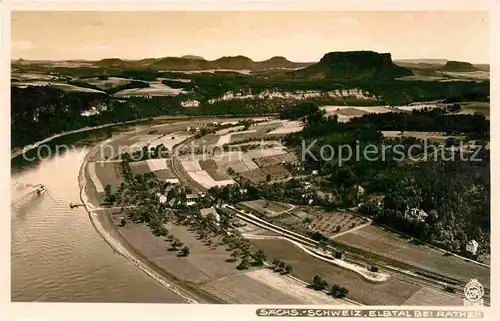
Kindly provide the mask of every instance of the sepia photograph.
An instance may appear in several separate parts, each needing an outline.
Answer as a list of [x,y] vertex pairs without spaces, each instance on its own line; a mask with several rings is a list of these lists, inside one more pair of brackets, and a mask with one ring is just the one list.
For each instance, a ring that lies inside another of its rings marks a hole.
[[[14,10],[10,12],[10,302],[213,304],[272,306],[315,306],[354,309],[369,307],[490,307],[492,250],[490,132],[490,12],[474,10],[290,11],[278,11],[74,10]],[[298,309],[279,312],[288,316],[328,316]],[[257,316],[279,316],[275,310],[258,309]],[[362,316],[387,317],[404,316],[371,311]]]

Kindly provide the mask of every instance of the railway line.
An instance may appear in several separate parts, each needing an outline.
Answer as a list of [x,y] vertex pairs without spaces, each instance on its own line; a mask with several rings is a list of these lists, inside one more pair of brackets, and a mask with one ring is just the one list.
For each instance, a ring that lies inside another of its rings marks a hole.
[[[397,277],[404,280],[409,280],[416,283],[436,288],[444,291],[445,287],[453,288],[455,295],[464,298],[463,289],[467,282],[450,277],[437,274],[406,263],[387,258],[370,252],[352,248],[340,243],[334,242],[336,246],[325,246],[328,250],[332,251],[341,249],[345,251],[343,256],[345,261],[365,266],[378,266],[390,272]],[[283,236],[307,246],[317,246],[321,243],[312,239],[268,222],[252,215],[241,211],[230,205],[227,205],[220,210],[224,213],[260,227],[270,230]],[[489,304],[490,299],[490,289],[485,287],[484,301]]]

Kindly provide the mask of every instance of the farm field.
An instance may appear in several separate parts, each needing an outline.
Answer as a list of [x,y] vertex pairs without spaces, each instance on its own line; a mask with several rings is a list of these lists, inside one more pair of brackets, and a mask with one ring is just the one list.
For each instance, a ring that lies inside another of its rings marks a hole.
[[161,136],[153,139],[149,141],[151,147],[152,146],[157,146],[161,144],[163,144],[167,149],[171,151],[172,150],[174,146],[191,137],[192,137],[192,135],[186,132],[182,131],[180,132],[173,132],[168,134],[164,134],[166,135],[162,137]]
[[200,167],[200,162],[197,160],[182,160],[181,162],[181,166],[188,172],[196,172],[201,171],[203,170],[201,166]]
[[465,136],[449,136],[444,133],[436,132],[422,132],[406,131],[402,133],[399,131],[382,131],[384,138],[408,137],[414,137],[418,139],[434,141],[440,143],[444,143],[448,137],[455,137],[459,139],[465,139]]
[[281,180],[289,178],[292,176],[290,172],[286,169],[284,165],[278,164],[280,165],[274,165],[263,167],[261,169],[266,175],[266,181],[267,179],[267,175],[271,176],[270,177],[270,182],[278,180]]
[[190,248],[190,253],[188,257],[178,257],[178,251],[169,251],[170,243],[165,241],[166,237],[155,237],[146,225],[130,224],[123,227],[119,227],[119,231],[126,240],[131,244],[140,252],[161,268],[183,280],[195,283],[202,283],[239,273],[234,262],[225,262],[230,256],[230,252],[226,251],[223,246],[210,246],[197,239],[195,235],[188,231],[186,227],[170,224],[168,228],[170,233]]
[[237,228],[242,234],[243,236],[244,234],[251,235],[255,235],[274,236],[278,236],[280,235],[276,233],[255,225],[236,218],[235,221],[241,225]]
[[54,77],[53,75],[38,73],[32,73],[16,72],[12,72],[10,77],[19,81],[43,80],[45,80],[49,81],[55,78]]
[[43,81],[32,81],[30,82],[13,82],[12,85],[18,87],[25,88],[29,86],[48,86],[70,92],[76,92],[99,93],[105,93],[102,91],[88,88],[62,83]]
[[265,174],[260,168],[256,168],[258,169],[255,169],[244,172],[239,173],[242,178],[249,181],[251,183],[256,185],[261,184],[266,182],[267,174]]
[[227,164],[227,168],[231,168],[237,173],[245,172],[248,171],[258,169],[258,166],[251,160],[247,160],[243,159],[238,161]]
[[404,303],[404,305],[413,306],[463,306],[463,300],[459,297],[453,295],[444,291],[432,288],[424,287],[418,291]]
[[143,96],[174,96],[184,92],[182,89],[175,89],[165,85],[160,81],[149,81],[150,87],[148,88],[140,88],[126,89],[118,92],[113,96],[120,97]]
[[304,127],[304,123],[300,121],[284,121],[281,125],[281,126],[268,132],[269,135],[278,134],[286,134],[301,131]]
[[346,287],[349,291],[348,298],[367,305],[401,305],[420,289],[420,286],[392,277],[387,282],[379,284],[374,284],[366,282],[363,278],[356,273],[344,269],[311,256],[304,252],[299,248],[287,241],[282,239],[266,240],[250,239],[251,244],[264,251],[269,260],[277,258],[293,266],[293,275],[307,282],[311,282],[314,276],[318,275],[324,279],[331,285],[336,284]]
[[257,140],[255,141],[248,142],[244,143],[240,143],[232,144],[231,143],[230,148],[235,147],[237,148],[245,146],[254,145],[258,145],[262,147],[263,148],[268,148],[279,147],[283,146],[281,142],[278,140]]
[[111,188],[112,193],[115,193],[120,185],[124,180],[121,173],[121,164],[116,162],[95,162],[95,172],[97,176],[103,187],[109,184]]
[[483,115],[486,117],[490,117],[490,103],[488,102],[467,102],[465,103],[461,103],[462,110],[463,111],[461,112],[474,114],[475,113]]
[[216,181],[218,182],[225,181],[231,181],[231,178],[221,170],[207,170],[206,172]]
[[337,114],[350,117],[361,116],[368,113],[368,112],[355,108],[351,108],[347,107],[349,108],[343,108],[336,111],[335,111]]
[[245,126],[241,125],[239,126],[235,126],[227,128],[221,129],[215,132],[215,135],[225,135],[231,133],[237,132],[243,130]]
[[264,214],[269,217],[273,217],[282,214],[282,212],[291,210],[295,206],[288,204],[274,201],[260,200],[254,200],[252,201],[247,201],[238,203],[238,207],[242,207],[243,209],[255,211]]
[[198,146],[202,146],[206,145],[209,146],[213,145],[217,145],[218,141],[219,141],[220,137],[219,135],[206,135],[201,138],[196,140],[194,143],[194,145]]
[[286,156],[280,156],[287,154],[285,148],[281,145],[276,147],[268,148],[263,148],[248,150],[242,154],[244,158],[256,160],[261,158],[268,157],[271,159],[275,159],[274,162],[269,163],[268,165],[280,164],[284,160],[289,159],[293,159],[293,156],[290,155]]
[[396,78],[397,80],[406,81],[442,81],[447,79],[447,77],[442,76],[438,76],[418,75],[410,75],[412,76],[408,76]]
[[147,163],[146,161],[140,161],[136,162],[130,162],[129,164],[131,171],[133,174],[134,175],[143,175],[143,174],[151,172],[150,168]]
[[242,131],[234,133],[228,134],[230,137],[229,142],[232,143],[244,140],[251,138],[262,136],[262,135],[257,132],[257,130],[245,130],[247,131]]
[[280,291],[269,286],[263,282],[251,277],[247,276],[247,274],[237,274],[211,282],[202,286],[201,289],[220,298],[227,303],[232,304],[299,304],[302,302],[282,291]]
[[261,123],[252,124],[250,128],[253,129],[257,130],[259,132],[269,132],[279,128],[283,126],[283,123],[286,121],[280,120],[268,120],[270,121],[259,122]]
[[348,121],[353,117],[361,116],[362,114],[371,113],[385,113],[394,111],[395,110],[387,107],[373,106],[368,107],[354,106],[321,106],[320,109],[325,111],[327,115],[337,115],[339,121],[343,122]]
[[[201,170],[203,171],[192,171],[188,172],[188,175],[195,181],[200,184],[204,187],[208,189],[212,187],[216,187],[216,186],[220,187],[222,186],[231,185],[235,183],[234,180],[230,179],[217,180],[213,177],[206,171]],[[217,178],[222,178],[222,176],[217,176]]]
[[230,303],[263,304],[327,304],[331,305],[340,304],[348,304],[346,301],[337,299],[322,293],[307,288],[301,283],[286,276],[281,275],[268,269],[259,269],[241,274],[235,275],[212,282],[202,287],[206,292],[217,294],[222,296],[226,302]]
[[152,172],[156,173],[161,172],[170,177],[167,178],[174,178],[172,173],[169,166],[167,159],[149,159],[147,160],[134,162],[130,162],[129,165],[133,174],[143,174],[147,173]]
[[210,160],[203,160],[199,161],[200,168],[203,170],[208,171],[215,171],[219,168],[218,167],[216,163],[213,159],[208,159]]
[[358,110],[368,113],[382,113],[393,112],[394,110],[394,108],[386,107],[372,106],[370,107],[354,107]]
[[118,77],[108,77],[108,79],[89,78],[83,79],[79,79],[79,81],[87,83],[98,87],[102,89],[102,90],[114,88],[123,85],[131,83],[131,79],[124,78]]
[[[318,208],[311,207],[303,211],[308,213],[311,220],[311,224],[308,224],[308,229],[322,234],[327,237],[331,237],[337,234],[357,227],[368,222],[367,220],[347,212],[326,212]],[[339,230],[337,231],[337,227]]]
[[94,154],[91,158],[92,161],[98,161],[117,158],[120,154],[125,152],[129,150],[129,146],[136,144],[135,140],[130,139],[130,136],[125,136],[118,138],[113,138],[113,141],[104,143],[101,148],[99,148],[95,155]]
[[335,241],[396,260],[433,272],[467,282],[472,278],[476,278],[484,287],[489,288],[490,284],[490,268],[475,264],[454,256],[447,256],[442,252],[424,245],[417,245],[412,243],[408,239],[376,226],[371,225],[340,236]]
[[[280,203],[283,207],[288,205],[288,211],[284,212],[285,210],[271,212],[262,207],[266,202],[262,200],[255,204],[251,203],[256,201],[244,202],[240,203],[244,208],[259,212],[269,217],[271,222],[284,224],[297,231],[302,229],[302,233],[307,231],[318,232],[326,237],[331,238],[340,233],[345,232],[364,224],[368,223],[368,220],[347,212],[327,212],[321,208],[315,207],[301,206],[293,207],[289,204]],[[269,201],[269,205],[277,203]]]
[[251,70],[237,69],[239,70],[227,69],[207,69],[205,70],[189,70],[191,71],[185,70],[169,70],[170,72],[177,73],[191,74],[204,73],[216,73],[223,72],[238,73],[245,74],[249,75],[252,71]]
[[168,181],[172,183],[178,183],[178,179],[175,175],[171,170],[170,168],[166,168],[168,169],[161,170],[154,172],[155,175],[159,180]]
[[304,304],[314,304],[345,305],[350,305],[350,303],[344,300],[338,299],[332,297],[305,287],[303,283],[285,276],[276,273],[269,269],[258,269],[260,270],[249,271],[246,275],[255,280],[264,283],[277,290],[285,293],[297,299]]
[[487,80],[490,78],[490,74],[488,71],[480,70],[479,71],[465,72],[451,72],[447,71],[439,72],[442,74],[446,76],[448,76],[461,79],[482,80]]
[[284,152],[284,153],[266,156],[265,156],[259,158],[255,157],[254,162],[260,167],[264,167],[276,165],[284,163],[293,162],[297,161],[297,157],[296,155],[292,153],[288,153]]

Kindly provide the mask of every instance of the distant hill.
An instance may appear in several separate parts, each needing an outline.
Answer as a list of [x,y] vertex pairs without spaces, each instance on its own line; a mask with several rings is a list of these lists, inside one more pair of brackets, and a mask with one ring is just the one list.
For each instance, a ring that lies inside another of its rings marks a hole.
[[474,64],[474,68],[475,67],[478,69],[486,71],[490,71],[490,65],[488,64]]
[[446,59],[397,59],[393,61],[395,62],[393,63],[400,64],[419,64],[438,65],[444,65],[449,61]]
[[411,75],[413,74],[409,69],[398,66],[392,62],[390,53],[379,53],[371,51],[348,51],[346,52],[331,52],[324,55],[319,62],[300,70],[291,73],[295,78],[310,79],[328,79],[340,81],[350,81],[370,79],[379,79],[377,80],[392,79]]
[[97,62],[97,65],[101,67],[123,67],[127,65],[127,62],[118,58],[105,58],[107,59],[103,59]]
[[271,58],[270,59],[258,62],[256,62],[257,66],[262,69],[290,69],[301,68],[306,67],[312,65],[312,63],[299,63],[290,61],[284,57],[280,56],[275,56]]
[[471,72],[476,71],[479,69],[475,67],[471,64],[472,63],[457,61],[448,61],[444,66],[440,68],[440,71],[459,72]]
[[410,69],[435,70],[436,70],[442,67],[446,64],[447,60],[439,59],[406,59],[404,60],[395,60],[394,62],[396,65]]
[[144,68],[158,70],[189,71],[209,70],[214,69],[248,70],[283,69],[302,68],[312,63],[300,63],[292,62],[283,57],[273,57],[264,61],[254,61],[247,57],[243,56],[225,56],[212,61],[206,60],[202,57],[190,55],[180,57],[149,58],[133,61],[127,61],[116,58],[110,58],[97,61],[96,65],[101,67],[130,68]]
[[192,55],[184,55],[180,58],[189,59],[195,59],[204,60],[204,58],[200,56]]
[[212,69],[232,69],[239,70],[248,69],[252,69],[255,63],[249,58],[244,56],[238,55],[240,56],[225,56],[215,60],[210,63],[214,68]]
[[[411,69],[422,70],[450,71],[454,70],[445,70],[449,68],[453,69],[458,68],[453,66],[453,61],[448,60],[444,59],[399,59],[394,61],[394,63],[399,66]],[[477,69],[471,70],[469,65],[464,69],[468,69],[467,71],[474,71],[478,70],[489,71],[490,67],[489,64],[472,64],[473,67]],[[452,66],[445,67],[446,65],[448,62],[452,62]],[[459,70],[463,68],[458,67]]]

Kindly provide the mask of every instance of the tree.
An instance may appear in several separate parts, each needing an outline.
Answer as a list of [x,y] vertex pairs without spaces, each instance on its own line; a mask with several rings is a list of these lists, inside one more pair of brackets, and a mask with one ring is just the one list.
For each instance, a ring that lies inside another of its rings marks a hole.
[[339,298],[343,298],[347,297],[348,293],[348,290],[346,288],[342,287],[340,287],[339,291],[338,289],[337,297]]
[[119,225],[124,226],[125,226],[127,222],[126,221],[123,217],[121,220],[121,224]]
[[271,180],[271,176],[272,175],[268,174],[266,176],[266,182],[270,182]]
[[230,255],[233,260],[236,260],[239,254],[239,251],[236,250],[232,252],[231,255]]
[[280,262],[280,260],[276,258],[275,257],[272,261],[273,268],[275,268],[275,270],[278,266]]
[[181,246],[182,243],[178,240],[176,239],[174,239],[172,244],[172,248],[175,249],[180,246]]
[[278,268],[279,270],[283,270],[285,267],[285,263],[283,261],[279,261]]
[[263,265],[266,259],[265,253],[261,250],[259,250],[253,255],[256,265],[261,266]]
[[285,267],[285,273],[288,274],[292,273],[293,269],[293,268],[290,264],[286,264]]
[[188,256],[190,254],[190,250],[189,247],[185,246],[181,249],[182,256]]
[[337,297],[339,291],[341,287],[339,285],[335,284],[331,286],[330,294],[334,296],[335,297]]
[[113,204],[115,200],[115,198],[112,193],[111,189],[111,185],[107,184],[104,189],[105,193],[105,202],[109,204]]
[[248,257],[243,257],[241,262],[240,263],[237,267],[238,270],[244,270],[248,268],[249,262]]
[[318,290],[323,290],[328,287],[328,283],[327,281],[322,279],[320,276],[316,275],[313,277],[313,281],[311,285],[313,289]]

